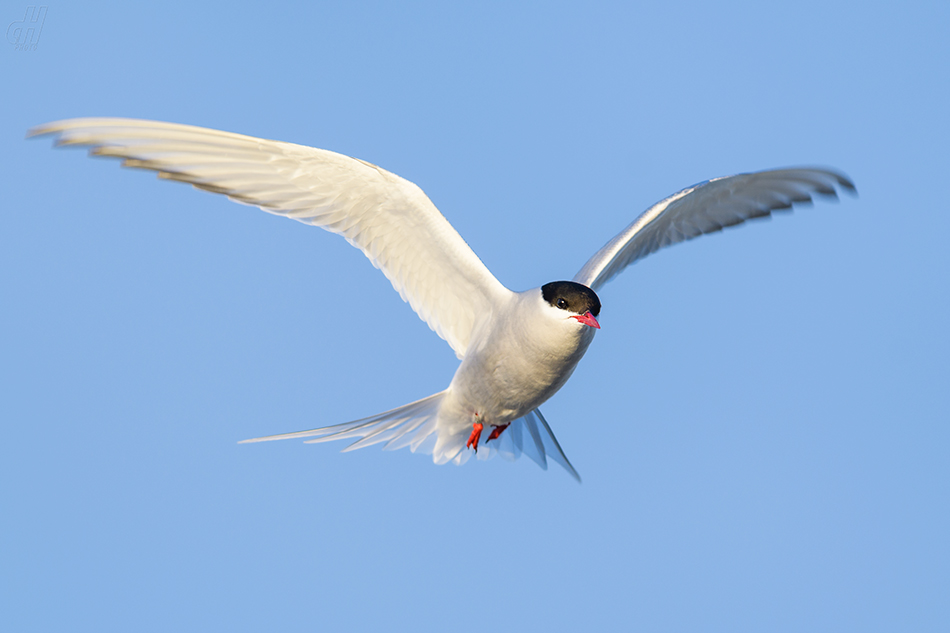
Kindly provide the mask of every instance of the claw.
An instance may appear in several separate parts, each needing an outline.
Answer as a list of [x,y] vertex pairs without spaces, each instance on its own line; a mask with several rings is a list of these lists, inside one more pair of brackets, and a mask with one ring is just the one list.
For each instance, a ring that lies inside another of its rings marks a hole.
[[483,428],[483,424],[479,422],[475,422],[473,425],[473,430],[466,444],[466,447],[470,447],[477,453],[478,444]]
[[496,439],[507,429],[510,423],[504,425],[498,426],[494,426],[494,427],[486,441],[486,443],[491,440]]

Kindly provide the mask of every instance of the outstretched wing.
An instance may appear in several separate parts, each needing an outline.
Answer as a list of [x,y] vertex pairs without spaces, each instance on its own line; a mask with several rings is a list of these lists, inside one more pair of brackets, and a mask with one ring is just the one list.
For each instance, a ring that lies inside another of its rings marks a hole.
[[816,194],[837,198],[836,186],[855,193],[854,184],[844,175],[834,171],[814,168],[795,168],[756,172],[712,179],[685,189],[655,204],[592,256],[573,280],[596,290],[632,263],[664,247],[756,218],[767,216],[776,210],[789,209],[796,203],[810,202]]
[[226,195],[232,200],[338,233],[364,253],[427,324],[449,343],[460,359],[465,353],[478,315],[483,315],[509,291],[500,284],[418,186],[373,164],[325,150],[191,126],[153,121],[113,118],[81,118],[50,123],[30,130],[29,136],[55,134],[59,146],[92,146],[91,155],[122,158],[124,166],[153,170],[159,177],[189,183],[201,189]]

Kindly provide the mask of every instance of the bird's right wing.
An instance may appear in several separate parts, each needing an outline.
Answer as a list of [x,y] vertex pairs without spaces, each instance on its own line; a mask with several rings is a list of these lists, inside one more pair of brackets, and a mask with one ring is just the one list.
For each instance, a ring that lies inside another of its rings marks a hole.
[[770,215],[772,211],[791,208],[794,203],[810,202],[815,194],[836,197],[836,185],[854,194],[855,187],[847,177],[835,171],[815,168],[795,168],[756,172],[712,179],[685,189],[652,206],[590,258],[573,280],[596,290],[632,263],[666,246],[687,240],[753,219]]
[[449,343],[460,359],[465,353],[477,319],[486,315],[510,293],[485,266],[418,186],[370,163],[325,150],[180,124],[119,118],[84,118],[54,122],[32,129],[28,135],[55,135],[60,146],[90,146],[92,155],[122,158],[125,166],[153,170],[162,178],[185,182],[204,190],[226,195],[233,200],[337,233],[364,253],[427,324]]

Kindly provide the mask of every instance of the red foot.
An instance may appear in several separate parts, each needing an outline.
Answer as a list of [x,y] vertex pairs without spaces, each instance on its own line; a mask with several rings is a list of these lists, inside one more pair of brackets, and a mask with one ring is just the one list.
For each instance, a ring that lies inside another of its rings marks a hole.
[[475,422],[473,425],[473,430],[466,444],[466,447],[470,447],[474,449],[477,454],[478,443],[483,429],[483,425],[479,422]]
[[491,440],[496,439],[507,429],[510,424],[511,423],[499,426],[495,426],[486,441],[486,443]]

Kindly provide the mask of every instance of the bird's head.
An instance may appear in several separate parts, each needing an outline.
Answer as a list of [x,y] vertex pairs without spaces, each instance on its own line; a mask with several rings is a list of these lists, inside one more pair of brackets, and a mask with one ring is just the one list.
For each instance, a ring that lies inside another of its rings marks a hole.
[[565,318],[574,319],[584,325],[598,329],[601,327],[595,318],[599,315],[601,304],[599,298],[591,288],[572,281],[556,281],[545,284],[541,289],[543,299],[554,309],[566,312]]

